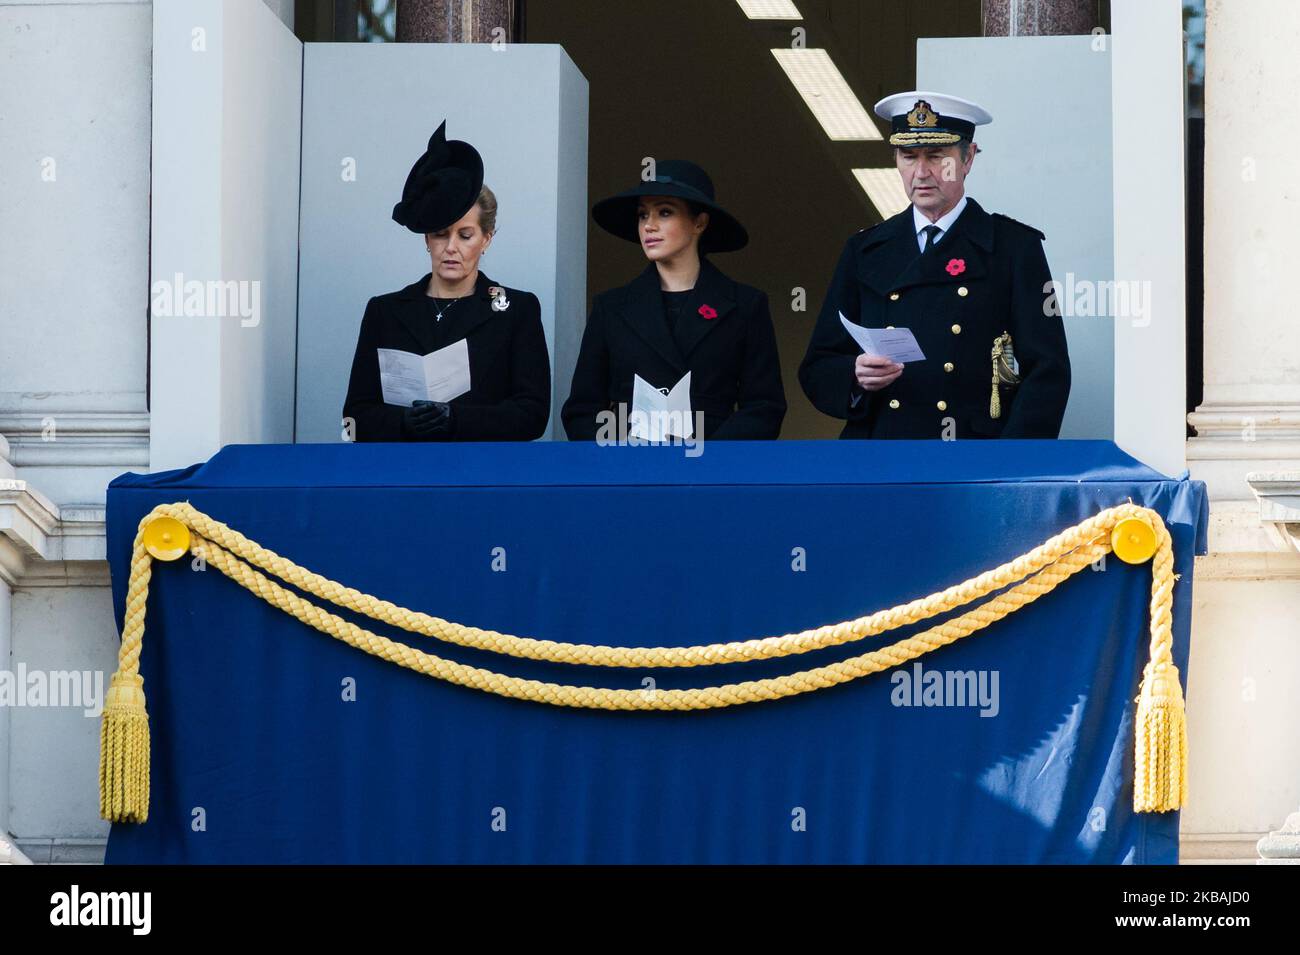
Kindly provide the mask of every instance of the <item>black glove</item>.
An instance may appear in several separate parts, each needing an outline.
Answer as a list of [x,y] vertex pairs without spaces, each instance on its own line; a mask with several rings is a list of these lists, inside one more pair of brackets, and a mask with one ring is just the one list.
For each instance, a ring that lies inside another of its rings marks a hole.
[[402,426],[404,433],[418,440],[433,440],[450,434],[454,425],[452,409],[448,403],[417,400],[412,406],[404,411]]

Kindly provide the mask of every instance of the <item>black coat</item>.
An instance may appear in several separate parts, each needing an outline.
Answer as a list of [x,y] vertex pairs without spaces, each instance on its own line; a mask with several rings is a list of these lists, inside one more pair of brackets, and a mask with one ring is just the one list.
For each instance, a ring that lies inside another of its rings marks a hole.
[[380,381],[377,348],[391,348],[423,355],[466,338],[472,388],[450,402],[456,427],[449,440],[535,440],[545,432],[550,410],[550,365],[537,296],[527,292],[506,287],[509,308],[494,312],[488,290],[495,283],[480,272],[473,295],[450,306],[437,322],[432,300],[426,293],[430,275],[398,291],[374,297],[366,304],[342,415],[355,421],[355,441],[402,441],[403,407],[384,403]]
[[[847,419],[843,438],[943,438],[946,424],[952,437],[1057,438],[1070,388],[1070,366],[1063,326],[1050,286],[1051,278],[1039,231],[1007,217],[986,212],[971,198],[966,207],[939,242],[922,255],[919,251],[911,208],[850,238],[839,261],[799,373],[800,384],[814,405],[828,415]],[[874,392],[864,392],[855,380],[854,365],[860,350],[838,319],[841,310],[849,321],[871,328],[906,327],[913,331],[926,360],[908,363],[894,384]],[[990,417],[993,341],[1005,331],[1010,332],[1022,382],[1016,387],[1001,386],[1001,417]]]
[[[666,322],[657,267],[652,263],[631,283],[597,295],[584,331],[569,396],[560,413],[570,440],[594,440],[599,429],[597,414],[632,402],[634,373],[656,388],[670,388],[691,371],[691,410],[704,413],[703,436],[708,439],[776,439],[786,410],[779,358],[766,294],[730,279],[705,258],[693,293],[684,307],[681,349]],[[717,316],[707,319],[699,310],[707,305]]]

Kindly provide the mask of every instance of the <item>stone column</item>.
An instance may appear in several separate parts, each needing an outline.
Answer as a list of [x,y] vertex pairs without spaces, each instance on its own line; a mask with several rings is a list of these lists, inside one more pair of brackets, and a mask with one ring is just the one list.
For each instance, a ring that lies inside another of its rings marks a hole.
[[[1292,283],[1300,241],[1294,229],[1294,155],[1300,144],[1300,105],[1290,93],[1300,81],[1300,65],[1293,53],[1300,36],[1291,0],[1207,0],[1204,195],[1204,392],[1202,404],[1187,417],[1196,434],[1185,443],[1191,477],[1205,481],[1210,493],[1209,554],[1197,559],[1191,661],[1187,680],[1200,704],[1189,705],[1193,802],[1182,818],[1183,835],[1203,833],[1205,839],[1230,839],[1243,850],[1249,834],[1266,831],[1298,804],[1300,761],[1293,744],[1294,681],[1300,665],[1294,622],[1300,612],[1300,535],[1300,327],[1292,315]],[[1265,858],[1280,858],[1295,850],[1294,818],[1258,845]]]
[[4,118],[4,161],[0,163],[0,272],[0,435],[0,477],[26,480],[57,503],[102,504],[107,483],[125,470],[147,470],[149,417],[146,407],[146,377],[150,184],[150,5],[137,3],[0,4],[0,35],[5,36],[5,55],[0,60],[0,113]]
[[1300,86],[1300,62],[1293,54],[1300,35],[1291,0],[1260,0],[1251,4],[1207,0],[1205,206],[1204,401],[1188,418],[1197,434],[1188,441],[1188,462],[1194,477],[1206,480],[1214,500],[1254,500],[1245,476],[1252,471],[1288,472],[1300,469],[1300,324],[1295,317],[1293,280],[1300,246],[1294,227],[1294,157],[1300,146],[1300,102],[1287,92]]
[[985,36],[1088,35],[1098,25],[1095,0],[983,0],[983,32]]
[[495,41],[512,42],[516,40],[514,27],[515,15],[515,0],[402,0],[397,7],[396,35],[399,42],[487,43]]

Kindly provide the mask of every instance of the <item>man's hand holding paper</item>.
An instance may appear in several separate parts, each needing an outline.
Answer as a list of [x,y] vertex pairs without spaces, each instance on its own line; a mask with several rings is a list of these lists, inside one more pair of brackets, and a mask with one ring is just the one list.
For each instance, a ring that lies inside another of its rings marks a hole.
[[924,355],[911,331],[907,329],[870,329],[850,322],[840,313],[841,322],[846,330],[864,352],[856,359],[854,371],[859,386],[868,391],[880,390],[892,384],[902,373],[906,362],[924,360]]

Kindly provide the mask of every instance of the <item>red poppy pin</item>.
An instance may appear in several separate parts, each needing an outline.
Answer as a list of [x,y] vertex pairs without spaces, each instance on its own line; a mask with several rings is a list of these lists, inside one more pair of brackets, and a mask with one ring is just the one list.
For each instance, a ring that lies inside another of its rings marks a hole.
[[949,260],[946,266],[946,270],[951,276],[956,276],[965,271],[966,265],[964,259],[954,258]]
[[698,308],[698,313],[704,318],[710,320],[716,318],[718,313],[715,309],[705,303]]

